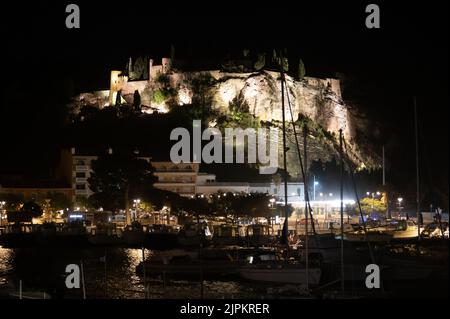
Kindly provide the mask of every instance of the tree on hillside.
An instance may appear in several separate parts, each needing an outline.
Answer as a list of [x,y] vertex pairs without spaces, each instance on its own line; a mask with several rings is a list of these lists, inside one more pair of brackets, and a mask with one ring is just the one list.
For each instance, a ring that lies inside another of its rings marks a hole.
[[298,75],[298,80],[303,80],[305,76],[306,71],[305,70],[305,66],[302,60],[302,59],[299,60]]
[[[270,219],[278,215],[284,215],[284,208],[280,205],[271,202],[272,196],[262,193],[254,193],[252,194],[245,194],[237,196],[233,202],[233,210],[237,216],[244,216],[254,218],[260,217],[265,218],[270,222]],[[292,215],[293,209],[289,204],[288,209],[289,215]]]
[[134,154],[115,153],[101,156],[92,163],[93,172],[88,180],[91,189],[94,193],[91,198],[100,206],[106,210],[115,211],[119,209],[125,209],[127,213],[127,223],[131,222],[129,207],[130,201],[135,198],[140,198],[147,188],[151,188],[155,180],[151,164],[146,160],[137,158]]

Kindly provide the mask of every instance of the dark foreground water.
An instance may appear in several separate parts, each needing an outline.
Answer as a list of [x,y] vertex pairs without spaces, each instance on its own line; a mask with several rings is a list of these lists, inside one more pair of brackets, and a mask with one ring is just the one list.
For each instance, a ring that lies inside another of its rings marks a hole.
[[[66,274],[65,269],[68,264],[83,264],[85,279],[86,298],[145,298],[143,279],[136,274],[136,267],[142,260],[142,250],[138,249],[115,248],[75,249],[56,250],[35,249],[6,249],[0,248],[0,297],[2,290],[4,295],[8,292],[19,290],[19,281],[22,281],[23,291],[40,291],[49,293],[54,298],[83,298],[82,289],[67,289],[65,285]],[[251,286],[232,281],[203,281],[203,289],[200,280],[179,280],[157,277],[148,279],[148,298],[201,298],[203,293],[203,298],[253,298],[257,297]],[[147,259],[153,252],[146,250]],[[106,263],[104,262],[106,254]]]
[[[68,264],[83,264],[86,296],[88,299],[97,298],[145,298],[143,279],[136,274],[136,267],[142,260],[142,250],[138,249],[114,248],[66,249],[44,249],[40,248],[18,249],[5,249],[0,247],[0,298],[5,297],[10,293],[19,291],[19,282],[22,281],[23,291],[39,291],[48,293],[54,298],[83,298],[82,289],[67,289],[65,285],[66,274],[65,269]],[[180,280],[160,277],[148,278],[148,289],[147,298],[189,299],[196,298],[212,298],[216,299],[243,298],[253,298],[257,299],[270,298],[302,297],[302,292],[295,286],[271,286],[242,281],[236,278],[225,281],[211,281],[205,280],[201,286],[200,279]],[[441,278],[418,281],[409,281],[398,283],[386,283],[384,291],[376,290],[369,291],[363,286],[363,282],[354,282],[346,283],[347,291],[347,297],[407,298],[412,297],[420,297],[431,298],[448,297],[448,275],[446,281]],[[152,252],[145,250],[146,258],[151,258]]]

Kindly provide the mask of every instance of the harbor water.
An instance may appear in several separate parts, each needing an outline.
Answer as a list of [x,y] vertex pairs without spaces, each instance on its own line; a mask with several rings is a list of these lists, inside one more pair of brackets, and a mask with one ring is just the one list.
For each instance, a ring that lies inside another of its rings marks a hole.
[[[0,298],[8,298],[11,293],[18,293],[21,283],[23,292],[45,293],[55,299],[75,299],[83,298],[83,289],[68,289],[65,283],[67,275],[66,266],[70,264],[82,265],[86,299],[141,299],[145,298],[158,299],[250,299],[305,298],[302,288],[291,285],[270,285],[244,281],[239,278],[231,278],[219,280],[202,280],[201,274],[196,278],[182,279],[168,278],[164,276],[146,277],[147,289],[144,288],[143,278],[136,273],[136,268],[143,259],[143,253],[141,249],[120,248],[116,247],[83,249],[77,248],[32,248],[8,249],[0,247]],[[442,273],[437,277],[420,280],[384,283],[383,289],[373,290],[364,289],[364,279],[346,282],[346,297],[379,298],[407,298],[411,297],[438,298],[448,298],[448,269],[446,274]],[[330,298],[329,293],[338,290],[330,286],[327,290],[322,290],[319,298]],[[151,258],[153,252],[145,249],[145,259]]]

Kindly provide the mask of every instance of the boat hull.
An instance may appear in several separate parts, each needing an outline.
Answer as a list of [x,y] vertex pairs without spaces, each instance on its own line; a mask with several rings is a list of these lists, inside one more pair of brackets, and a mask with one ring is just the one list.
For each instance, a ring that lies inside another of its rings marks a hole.
[[[306,285],[306,269],[302,268],[263,268],[243,267],[239,269],[239,273],[242,278],[253,281],[272,283],[299,284]],[[310,268],[308,271],[308,282],[310,286],[318,286],[320,282],[321,274],[321,270],[318,268]]]

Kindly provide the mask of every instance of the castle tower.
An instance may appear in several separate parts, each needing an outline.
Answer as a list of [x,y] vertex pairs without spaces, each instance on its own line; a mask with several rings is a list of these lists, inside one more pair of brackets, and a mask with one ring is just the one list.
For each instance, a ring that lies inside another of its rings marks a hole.
[[128,80],[126,76],[121,75],[122,71],[113,70],[112,72],[111,70],[110,81],[109,104],[110,106],[115,104],[117,93],[117,92],[121,90],[123,86],[127,81]]
[[162,73],[165,74],[169,72],[171,67],[171,59],[169,58],[162,58]]
[[152,70],[154,61],[153,59],[149,59],[148,65],[149,69],[148,72],[148,76],[149,82],[151,82],[153,78],[153,75]]

